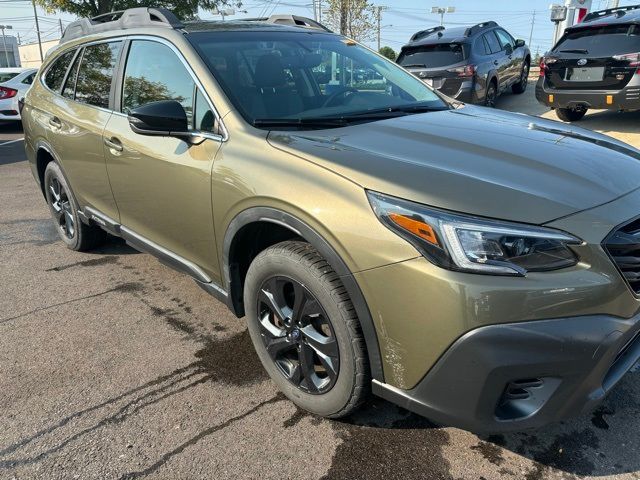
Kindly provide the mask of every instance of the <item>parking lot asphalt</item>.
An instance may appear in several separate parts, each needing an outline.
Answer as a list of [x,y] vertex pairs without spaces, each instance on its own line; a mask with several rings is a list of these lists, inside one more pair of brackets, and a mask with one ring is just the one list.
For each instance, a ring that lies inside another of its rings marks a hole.
[[[128,479],[137,478],[192,479],[249,478],[272,479],[447,479],[640,478],[640,368],[628,374],[599,410],[540,430],[505,435],[479,436],[451,428],[438,428],[422,418],[375,398],[353,417],[342,421],[324,420],[299,411],[278,393],[259,365],[244,324],[184,276],[116,240],[92,253],[71,253],[58,241],[43,198],[28,168],[20,140],[22,133],[18,127],[0,126],[0,370],[0,479]],[[640,114],[594,113],[581,124],[640,145]],[[504,96],[498,105],[507,109],[554,117],[536,104],[531,88],[525,96]]]

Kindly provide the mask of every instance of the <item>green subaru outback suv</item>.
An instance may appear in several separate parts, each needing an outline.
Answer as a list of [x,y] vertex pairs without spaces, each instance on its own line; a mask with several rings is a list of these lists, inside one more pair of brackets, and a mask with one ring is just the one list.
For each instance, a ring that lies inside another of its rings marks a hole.
[[194,278],[196,282],[246,321],[257,353],[274,382],[297,405],[320,416],[339,417],[351,413],[372,392],[440,423],[477,431],[499,431],[536,427],[595,407],[640,357],[640,151],[605,136],[541,119],[451,102],[398,66],[357,43],[300,17],[285,17],[228,23],[181,23],[167,10],[139,8],[74,22],[44,64],[24,100],[23,117],[28,158],[64,242],[71,250],[89,250],[111,233]]

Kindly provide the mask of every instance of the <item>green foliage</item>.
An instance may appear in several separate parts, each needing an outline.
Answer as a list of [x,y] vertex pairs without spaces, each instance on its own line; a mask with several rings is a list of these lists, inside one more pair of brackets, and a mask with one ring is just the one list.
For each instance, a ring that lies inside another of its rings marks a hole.
[[376,20],[375,7],[373,3],[367,0],[325,0],[324,4],[327,14],[323,19],[333,30],[357,41],[371,40],[376,30]]
[[48,12],[52,13],[58,11],[66,12],[77,15],[79,17],[91,17],[105,13],[137,7],[163,7],[169,9],[177,16],[184,19],[194,18],[198,12],[198,8],[205,10],[213,10],[218,7],[231,6],[240,6],[242,2],[234,0],[190,0],[182,1],[160,0],[35,0],[35,3],[41,6]]
[[396,52],[390,47],[388,46],[384,46],[380,48],[379,53],[389,59],[393,61],[395,61],[397,57],[397,56]]

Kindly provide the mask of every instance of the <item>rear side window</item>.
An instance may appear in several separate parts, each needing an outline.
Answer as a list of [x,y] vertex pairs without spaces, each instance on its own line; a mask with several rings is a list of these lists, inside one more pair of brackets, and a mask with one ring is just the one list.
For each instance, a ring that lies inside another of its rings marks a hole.
[[82,59],[82,51],[77,56],[70,70],[68,75],[64,86],[61,94],[65,97],[73,100],[75,96],[75,88],[76,84],[79,65]]
[[126,113],[139,106],[162,100],[175,100],[183,105],[191,125],[193,112],[193,99],[195,88],[195,83],[184,65],[171,48],[158,42],[142,40],[134,40],[131,44],[125,69],[122,96],[122,111]]
[[597,56],[608,57],[619,54],[635,53],[640,51],[640,26],[636,25],[612,25],[599,28],[591,28],[571,32],[563,36],[554,50],[555,52],[570,51],[576,51],[569,53],[583,54],[587,54],[591,56]]
[[502,47],[498,41],[498,40],[494,32],[489,32],[483,36],[489,48],[490,53],[494,54],[500,52],[502,49]]
[[33,82],[35,75],[35,73],[33,73],[29,75],[22,80],[21,83],[28,85],[31,85]]
[[441,67],[463,62],[468,56],[468,45],[457,43],[446,43],[444,44],[428,45],[403,49],[398,61],[399,64],[405,67],[409,67],[413,66],[430,68],[435,67]]
[[60,90],[66,73],[75,53],[75,49],[62,54],[57,60],[56,59],[48,69],[43,82],[52,90],[56,92]]
[[84,48],[76,83],[75,94],[76,101],[103,108],[108,108],[112,81],[119,52],[123,42],[113,42],[93,45],[88,46]]

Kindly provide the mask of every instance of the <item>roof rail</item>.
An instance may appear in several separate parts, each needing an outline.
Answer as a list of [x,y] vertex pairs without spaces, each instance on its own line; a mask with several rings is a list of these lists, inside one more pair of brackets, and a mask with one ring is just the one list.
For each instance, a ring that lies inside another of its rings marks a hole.
[[437,32],[440,32],[446,29],[445,28],[444,26],[438,26],[436,27],[435,27],[424,30],[419,31],[413,34],[410,40],[412,42],[425,38]]
[[272,15],[269,17],[263,17],[239,19],[239,21],[248,21],[261,22],[302,27],[303,28],[308,28],[317,29],[333,33],[330,29],[315,20],[309,18],[296,15],[286,14],[281,14],[277,15]]
[[481,23],[480,23],[470,27],[466,29],[464,35],[465,37],[469,37],[485,29],[490,28],[496,27],[499,25],[494,21],[489,21]]
[[640,9],[640,5],[634,5],[632,6],[628,6],[613,8],[592,12],[586,15],[584,19],[583,18],[583,23],[597,19],[606,16],[613,14],[618,14],[619,17],[624,15],[628,11]]
[[106,13],[90,18],[83,18],[70,23],[66,28],[60,42],[61,44],[76,38],[95,33],[121,29],[128,29],[149,26],[161,26],[174,29],[178,29],[183,28],[183,25],[173,13],[167,9],[163,8],[157,8],[139,7],[125,10]]

